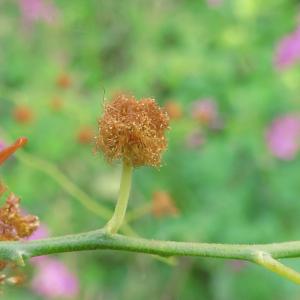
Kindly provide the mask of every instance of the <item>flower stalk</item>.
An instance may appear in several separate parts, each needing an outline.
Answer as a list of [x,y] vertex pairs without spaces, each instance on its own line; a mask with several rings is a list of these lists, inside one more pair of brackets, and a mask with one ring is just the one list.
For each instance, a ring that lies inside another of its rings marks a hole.
[[106,231],[110,234],[114,234],[118,232],[124,221],[127,208],[131,185],[133,168],[132,165],[124,160],[123,162],[121,180],[119,194],[116,206],[115,207],[114,213],[112,217],[105,227]]

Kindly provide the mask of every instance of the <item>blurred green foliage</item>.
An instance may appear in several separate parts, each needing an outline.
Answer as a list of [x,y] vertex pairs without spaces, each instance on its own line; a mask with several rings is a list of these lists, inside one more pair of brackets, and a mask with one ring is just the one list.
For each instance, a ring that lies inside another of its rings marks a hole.
[[[100,154],[92,155],[93,146],[78,143],[78,135],[83,128],[91,128],[97,133],[97,118],[101,115],[102,103],[118,91],[130,91],[138,97],[155,97],[161,105],[172,99],[182,106],[183,117],[171,123],[169,146],[161,169],[140,168],[135,171],[129,211],[149,205],[154,191],[163,190],[169,192],[180,212],[178,217],[155,218],[149,210],[131,224],[140,235],[148,238],[231,243],[262,243],[299,239],[300,185],[300,159],[282,163],[272,157],[266,148],[265,137],[266,128],[274,117],[281,113],[300,110],[299,92],[300,72],[297,66],[280,73],[273,66],[274,48],[281,37],[296,27],[298,15],[298,1],[268,0],[229,0],[214,9],[202,0],[104,1],[55,1],[60,15],[54,24],[34,22],[29,30],[23,26],[17,1],[4,0],[0,4],[0,107],[1,128],[11,137],[27,136],[30,142],[26,148],[27,152],[53,163],[76,184],[96,201],[108,207],[113,208],[118,189],[120,165],[107,165]],[[247,264],[235,268],[236,262],[209,259],[183,258],[173,267],[145,255],[105,251],[59,255],[80,279],[80,299],[208,299],[221,300],[244,299],[299,299],[300,291],[295,285],[256,266]],[[105,221],[87,210],[62,189],[48,176],[13,159],[0,172],[8,187],[22,197],[25,209],[39,216],[42,223],[48,226],[53,236],[99,228]],[[225,128],[217,132],[207,131],[205,144],[191,150],[186,143],[187,134],[201,125],[191,118],[191,106],[194,100],[210,97],[217,101]],[[30,292],[30,278],[23,288],[5,288],[4,299],[42,299]],[[28,123],[18,123],[13,115],[16,108],[21,105],[29,108],[34,118]],[[62,73],[71,79],[71,85],[64,89],[56,83]],[[57,112],[50,106],[54,98],[60,98],[63,104]],[[290,261],[291,266],[300,268],[300,262]],[[28,268],[28,274],[35,273]]]

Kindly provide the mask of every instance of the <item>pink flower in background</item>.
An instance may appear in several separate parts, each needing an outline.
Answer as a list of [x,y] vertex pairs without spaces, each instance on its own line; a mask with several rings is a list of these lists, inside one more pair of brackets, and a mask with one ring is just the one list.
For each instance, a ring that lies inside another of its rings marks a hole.
[[50,24],[54,23],[56,20],[58,15],[58,11],[54,4],[49,1],[41,0],[19,0],[19,4],[22,16],[23,21],[27,27],[33,25],[31,24],[38,21],[42,21],[47,23]]
[[[62,299],[70,298],[74,298],[78,294],[79,290],[79,283],[78,279],[67,267],[64,263],[55,258],[52,258],[48,256],[41,256],[39,257],[35,257],[31,259],[32,263],[37,267],[37,271],[31,285],[32,290],[37,294],[42,296],[43,298],[47,299],[64,298]],[[49,231],[45,225],[41,225],[29,239],[30,240],[36,240],[45,238],[49,237]]]
[[39,266],[38,271],[32,283],[32,287],[33,291],[45,298],[51,299],[58,298],[62,298],[64,299],[69,298],[73,298],[77,295],[79,291],[79,287],[78,280],[74,274],[70,272],[64,264],[56,259],[51,258],[47,258],[43,263],[43,264]]
[[212,7],[216,7],[221,5],[223,4],[223,0],[207,0],[207,2],[208,6]]
[[289,160],[294,159],[299,149],[300,129],[300,115],[292,114],[288,114],[277,118],[273,121],[268,130],[266,135],[267,145],[271,153],[276,157],[285,160]]
[[277,68],[281,70],[293,65],[293,64],[297,63],[300,58],[300,27],[298,27],[295,31],[283,37],[278,43],[275,55],[275,64]]

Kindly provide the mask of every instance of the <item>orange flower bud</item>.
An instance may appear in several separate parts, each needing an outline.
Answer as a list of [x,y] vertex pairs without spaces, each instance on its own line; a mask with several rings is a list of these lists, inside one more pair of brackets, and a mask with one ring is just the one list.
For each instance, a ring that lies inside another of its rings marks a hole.
[[70,86],[72,82],[72,81],[69,75],[67,74],[61,74],[57,79],[57,85],[61,88],[66,88],[70,87]]
[[14,108],[13,114],[15,121],[19,123],[24,124],[30,123],[33,119],[33,115],[32,111],[29,107],[21,105],[19,105]]

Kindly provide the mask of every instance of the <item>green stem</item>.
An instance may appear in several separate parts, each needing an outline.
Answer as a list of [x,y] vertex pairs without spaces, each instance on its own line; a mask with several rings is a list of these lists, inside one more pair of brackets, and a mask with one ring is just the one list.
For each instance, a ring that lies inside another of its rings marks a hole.
[[129,164],[124,161],[123,164],[121,179],[119,194],[117,202],[114,213],[112,217],[105,227],[108,233],[113,234],[114,234],[119,230],[122,225],[124,221],[130,192],[132,176],[133,167]]
[[279,243],[250,245],[246,244],[225,244],[203,243],[178,242],[170,241],[162,241],[137,238],[116,234],[112,235],[108,234],[106,229],[101,229],[95,231],[41,240],[25,242],[0,242],[0,260],[11,260],[21,265],[24,265],[24,260],[32,257],[57,253],[102,249],[107,249],[142,253],[158,255],[162,257],[183,256],[194,256],[244,260],[254,262],[296,283],[300,284],[300,275],[295,271],[290,268],[285,266],[275,259],[286,258],[300,257],[300,241]]
[[300,257],[300,241],[287,242],[267,244],[225,244],[164,241],[149,239],[130,237],[118,234],[112,235],[107,234],[107,230],[101,229],[96,231],[45,239],[25,242],[0,242],[0,260],[13,260],[17,257],[16,253],[20,254],[25,258],[56,253],[77,251],[103,249],[119,250],[159,255],[164,257],[171,256],[195,256],[221,258],[237,259],[246,260],[261,264],[261,260],[259,260],[259,253],[266,253],[272,256],[272,259]]

